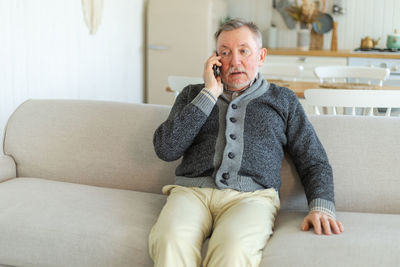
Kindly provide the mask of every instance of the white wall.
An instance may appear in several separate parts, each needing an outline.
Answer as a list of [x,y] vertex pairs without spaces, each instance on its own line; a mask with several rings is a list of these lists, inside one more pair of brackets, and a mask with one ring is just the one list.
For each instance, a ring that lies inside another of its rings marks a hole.
[[252,21],[257,24],[261,31],[262,31],[269,27],[271,22],[272,12],[273,12],[272,7],[272,0],[249,0],[245,1],[241,0],[227,0],[228,4],[228,15],[234,18],[239,17],[247,20]]
[[96,35],[90,35],[84,22],[81,4],[81,0],[0,0],[0,136],[3,136],[3,128],[8,117],[19,104],[29,98],[48,98],[89,99],[134,102],[143,102],[144,80],[143,66],[144,58],[144,6],[147,0],[104,0],[104,6],[102,22]]
[[[396,0],[341,0],[342,3],[346,10],[346,14],[335,18],[338,22],[338,45],[339,49],[347,49],[352,50],[360,46],[361,38],[368,36],[381,39],[378,45],[380,47],[385,47],[387,34],[391,34],[396,29],[400,30],[400,1]],[[238,0],[228,0],[229,6],[229,15],[236,17],[242,17],[253,21],[257,23],[261,30],[267,29],[270,25],[271,21],[278,25],[279,31],[278,46],[284,48],[296,48],[296,34],[294,30],[288,30],[281,16],[276,10],[272,10],[272,0],[250,0],[246,1]],[[330,49],[331,36],[331,32],[324,35],[324,49]],[[334,0],[327,0],[327,11],[330,13]],[[276,0],[277,3],[281,0]]]
[[346,14],[338,19],[339,23],[339,48],[348,49],[353,49],[359,47],[361,39],[367,36],[374,38],[381,38],[378,47],[386,47],[386,40],[387,34],[392,34],[395,28],[396,29],[400,30],[400,1],[396,0],[344,0],[343,2],[347,10]]

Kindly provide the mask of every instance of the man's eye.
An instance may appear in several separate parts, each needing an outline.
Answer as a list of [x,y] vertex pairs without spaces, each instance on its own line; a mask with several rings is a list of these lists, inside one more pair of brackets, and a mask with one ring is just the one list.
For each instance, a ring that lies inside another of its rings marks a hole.
[[250,54],[250,51],[247,49],[243,49],[240,51],[242,55],[246,56]]
[[227,51],[223,51],[223,53],[222,51],[220,55],[223,57],[225,57],[229,55],[229,52]]

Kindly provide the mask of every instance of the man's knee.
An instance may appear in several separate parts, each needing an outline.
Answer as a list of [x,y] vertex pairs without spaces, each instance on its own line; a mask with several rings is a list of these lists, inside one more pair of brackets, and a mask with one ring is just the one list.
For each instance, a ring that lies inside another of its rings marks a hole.
[[236,237],[232,236],[224,236],[226,237],[221,237],[217,239],[211,240],[211,248],[214,249],[221,251],[226,251],[226,253],[239,253],[246,252],[247,248],[243,241]]
[[171,227],[170,229],[162,231],[152,231],[149,238],[150,246],[158,246],[163,248],[170,247],[182,248],[190,246],[201,246],[203,238],[200,233],[189,232],[179,229],[175,227]]
[[190,267],[199,266],[201,259],[201,244],[202,246],[201,238],[186,234],[176,228],[171,228],[173,229],[162,231],[152,231],[149,237],[149,253],[154,262],[155,266],[170,266],[174,267],[179,266],[186,266]]
[[233,233],[229,231],[221,231],[214,234],[211,238],[209,246],[210,254],[219,254],[223,255],[227,257],[237,258],[241,258],[241,261],[247,262],[248,261],[255,256],[258,257],[266,244],[267,238],[263,238],[262,235],[253,236],[252,234],[238,234],[237,232]]
[[226,238],[228,239],[210,241],[205,262],[205,266],[213,267],[216,266],[258,266],[260,259],[261,251],[255,251],[250,247],[243,242],[235,238]]

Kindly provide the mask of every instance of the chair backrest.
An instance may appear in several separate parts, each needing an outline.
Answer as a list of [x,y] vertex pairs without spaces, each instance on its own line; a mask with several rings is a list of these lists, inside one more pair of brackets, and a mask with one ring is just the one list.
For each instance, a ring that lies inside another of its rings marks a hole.
[[168,85],[173,92],[174,90],[175,95],[177,96],[181,91],[184,87],[190,84],[196,84],[203,83],[203,79],[200,77],[177,76],[168,76]]
[[390,70],[386,68],[349,66],[319,66],[314,69],[314,73],[321,83],[328,81],[336,82],[341,81],[345,81],[345,82],[350,80],[358,83],[362,80],[366,80],[369,85],[372,81],[376,81],[382,87],[383,81],[388,78],[390,74]]
[[302,65],[293,64],[275,63],[268,63],[264,65],[260,68],[260,72],[264,78],[269,79],[287,79],[296,81],[301,75],[302,72],[304,68]]
[[351,108],[351,115],[356,115],[356,108],[368,108],[369,112],[365,115],[374,116],[373,108],[386,108],[386,112],[385,116],[390,116],[392,108],[400,108],[400,90],[357,90],[335,89],[307,89],[304,93],[307,104],[314,107],[315,114],[320,115],[321,113],[318,107],[332,107],[332,114],[334,115],[338,114],[336,108],[339,107]]

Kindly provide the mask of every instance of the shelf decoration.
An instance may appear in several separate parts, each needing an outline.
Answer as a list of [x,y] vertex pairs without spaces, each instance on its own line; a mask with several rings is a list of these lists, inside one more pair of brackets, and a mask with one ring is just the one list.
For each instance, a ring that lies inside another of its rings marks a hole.
[[311,28],[311,24],[316,21],[320,13],[319,6],[314,2],[310,2],[307,0],[301,0],[301,4],[297,1],[291,6],[287,10],[288,14],[294,19],[292,20],[299,22],[297,33],[297,45],[300,50],[309,50],[310,42]]

